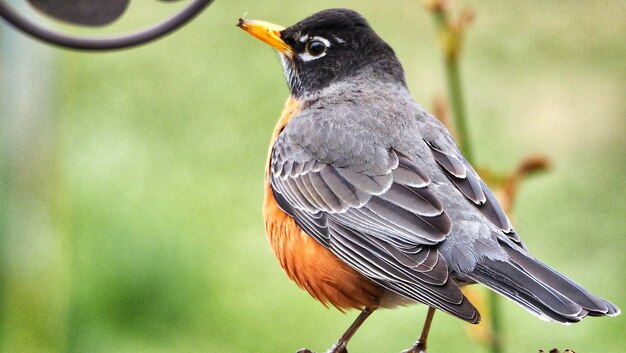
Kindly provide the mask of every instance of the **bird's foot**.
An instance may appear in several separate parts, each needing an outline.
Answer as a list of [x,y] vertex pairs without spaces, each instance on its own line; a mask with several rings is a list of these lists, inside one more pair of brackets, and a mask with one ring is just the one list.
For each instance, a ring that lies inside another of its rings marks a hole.
[[411,348],[402,352],[403,353],[427,353],[426,348],[426,344],[420,340],[418,340]]
[[316,353],[306,348],[303,348],[299,350],[295,353]]

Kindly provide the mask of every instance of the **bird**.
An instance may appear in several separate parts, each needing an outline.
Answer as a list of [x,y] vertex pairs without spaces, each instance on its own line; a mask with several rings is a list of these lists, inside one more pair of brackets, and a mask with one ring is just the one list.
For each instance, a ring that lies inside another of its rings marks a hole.
[[407,86],[403,68],[393,50],[356,11],[338,8],[320,11],[287,28],[265,21],[239,19],[237,26],[276,49],[279,55],[290,94],[272,134],[266,167],[263,215],[268,242],[287,276],[321,303],[343,311],[353,309],[361,311],[355,321],[327,353],[346,353],[348,342],[361,325],[375,310],[413,303],[424,303],[429,309],[420,337],[406,353],[426,352],[428,334],[435,309],[473,324],[480,322],[480,313],[461,291],[462,286],[479,283],[513,301],[541,319],[567,324],[577,322],[588,316],[616,316],[621,312],[617,306],[595,295],[533,257],[490,190],[461,152],[446,127],[412,98]]

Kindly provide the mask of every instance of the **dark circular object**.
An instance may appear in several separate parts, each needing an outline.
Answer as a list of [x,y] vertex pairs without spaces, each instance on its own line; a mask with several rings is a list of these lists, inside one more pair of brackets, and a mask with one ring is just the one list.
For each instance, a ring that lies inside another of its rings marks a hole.
[[305,49],[307,53],[314,57],[320,56],[321,55],[325,52],[327,47],[326,46],[323,42],[314,39],[314,40],[309,41],[306,45]]
[[97,51],[121,49],[147,43],[172,32],[192,19],[214,1],[212,0],[195,0],[190,4],[179,12],[168,19],[156,25],[130,34],[106,37],[81,37],[66,34],[53,29],[44,27],[26,19],[9,6],[4,0],[0,0],[0,16],[17,28],[25,33],[45,42],[62,47],[81,50]]
[[58,0],[28,0],[29,3],[38,10],[56,19],[73,24],[88,26],[103,26],[111,23],[117,19],[124,13],[128,6],[130,0],[82,0],[78,1]]

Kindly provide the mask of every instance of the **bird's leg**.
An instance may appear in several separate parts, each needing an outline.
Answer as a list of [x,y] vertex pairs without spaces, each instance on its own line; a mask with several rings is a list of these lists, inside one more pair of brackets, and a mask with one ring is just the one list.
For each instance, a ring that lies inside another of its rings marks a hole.
[[401,352],[404,353],[426,353],[427,345],[427,340],[430,328],[434,314],[436,309],[432,307],[429,307],[424,325],[422,331],[421,335],[417,342],[408,350]]
[[326,352],[329,353],[347,353],[347,349],[346,347],[348,342],[363,323],[367,318],[376,308],[372,308],[366,307],[359,315],[337,342]]

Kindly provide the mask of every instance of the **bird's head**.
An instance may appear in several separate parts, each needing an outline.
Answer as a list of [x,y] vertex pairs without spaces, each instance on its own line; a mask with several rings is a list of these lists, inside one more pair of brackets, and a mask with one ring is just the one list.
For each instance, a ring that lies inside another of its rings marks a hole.
[[337,81],[354,78],[367,69],[369,80],[394,80],[404,85],[404,74],[401,66],[390,46],[377,35],[362,16],[352,10],[344,9],[329,9],[317,13],[287,28],[263,21],[249,20],[239,20],[238,26],[278,50],[280,54],[286,78],[292,94],[297,97],[320,90]]

